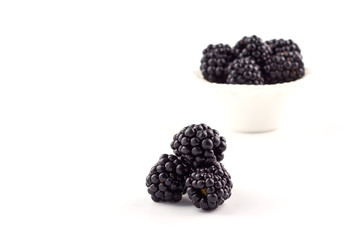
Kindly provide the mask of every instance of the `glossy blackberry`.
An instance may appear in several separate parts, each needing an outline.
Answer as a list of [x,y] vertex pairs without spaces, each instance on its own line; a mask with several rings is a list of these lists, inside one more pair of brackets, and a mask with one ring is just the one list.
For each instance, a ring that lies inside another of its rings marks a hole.
[[211,82],[224,83],[227,77],[227,73],[226,69],[229,63],[233,61],[235,57],[231,48],[230,45],[218,44],[216,45],[210,45],[205,49],[203,51],[203,56],[201,60],[201,64],[200,69],[205,79]]
[[298,52],[288,52],[284,53],[279,53],[271,57],[265,64],[263,68],[263,73],[266,84],[273,84],[277,83],[290,82],[299,79],[304,76],[305,71],[303,62],[301,56]]
[[148,189],[148,193],[150,194],[152,199],[156,202],[161,201],[165,201],[176,202],[181,200],[183,192],[185,194],[185,181],[191,172],[191,170],[188,164],[177,157],[173,155],[162,154],[156,165],[151,168],[150,172],[146,178],[146,185]]
[[265,61],[272,55],[272,51],[268,45],[262,41],[262,39],[254,35],[250,37],[244,37],[239,41],[236,44],[233,49],[234,50],[234,54],[240,58],[250,57],[251,58],[255,60],[257,64],[264,64]]
[[209,167],[203,168],[199,168],[192,172],[190,176],[186,181],[186,191],[193,204],[198,208],[205,210],[210,210],[215,209],[222,204],[231,196],[231,190],[233,186],[230,175],[226,170],[221,163],[216,163]]
[[226,141],[224,137],[220,136],[217,130],[211,128],[205,124],[193,124],[183,128],[179,133],[175,134],[172,142],[171,143],[171,147],[176,155],[184,157],[194,168],[199,167],[203,167],[210,166],[216,162],[221,161],[224,157],[223,153],[226,149]]
[[271,39],[273,40],[266,41],[266,43],[271,49],[273,53],[273,54],[291,52],[296,52],[301,53],[301,51],[298,45],[291,40],[277,39]]
[[247,58],[242,58],[240,59],[235,59],[229,66],[227,70],[228,70],[228,77],[226,81],[227,83],[232,84],[250,84],[259,85],[264,83],[264,81],[260,68],[255,62],[254,60]]

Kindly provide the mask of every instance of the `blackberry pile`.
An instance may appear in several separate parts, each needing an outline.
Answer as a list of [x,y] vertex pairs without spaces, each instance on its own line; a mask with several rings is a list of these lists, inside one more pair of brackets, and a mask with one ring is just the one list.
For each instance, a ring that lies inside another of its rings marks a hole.
[[229,45],[222,44],[214,45],[209,45],[203,52],[203,56],[201,60],[201,71],[205,79],[211,82],[230,84],[251,84],[255,85],[283,83],[298,80],[304,76],[305,71],[300,48],[293,40],[275,39],[264,41],[256,35],[251,36],[246,36],[237,42],[233,48],[230,48]]
[[221,162],[224,158],[224,152],[227,147],[225,138],[219,134],[219,132],[205,124],[192,124],[183,128],[179,133],[175,134],[171,143],[171,147],[175,155],[163,154],[155,165],[151,169],[146,178],[146,185],[151,198],[156,202],[162,201],[175,202],[182,200],[182,195],[186,193],[196,207],[205,210],[210,210],[215,209],[231,196],[232,183],[230,175]]

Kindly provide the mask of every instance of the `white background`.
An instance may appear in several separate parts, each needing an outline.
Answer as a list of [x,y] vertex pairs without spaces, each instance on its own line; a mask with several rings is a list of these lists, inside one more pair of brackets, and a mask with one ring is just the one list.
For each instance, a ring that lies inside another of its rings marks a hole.
[[[362,192],[361,116],[361,16],[357,1],[155,1],[0,1],[0,239],[207,239],[362,239]],[[229,131],[222,123],[223,117],[214,105],[216,99],[194,84],[193,71],[198,68],[202,50],[210,43],[226,43],[233,45],[242,37],[255,34],[266,40],[274,38],[293,39],[301,48],[305,63],[311,74],[289,104],[282,127],[278,131],[262,134],[240,134]],[[173,135],[186,125],[202,122],[216,128],[227,139],[228,147],[225,155],[224,163],[234,181],[233,196],[214,212],[204,212],[194,207],[185,195],[181,202],[174,204],[152,202],[145,188],[145,176],[162,153],[172,153],[169,147]]]

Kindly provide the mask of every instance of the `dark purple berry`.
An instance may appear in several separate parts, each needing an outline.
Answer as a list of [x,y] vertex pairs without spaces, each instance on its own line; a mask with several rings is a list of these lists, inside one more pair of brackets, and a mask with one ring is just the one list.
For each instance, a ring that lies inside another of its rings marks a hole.
[[278,53],[270,58],[265,64],[263,68],[263,73],[265,81],[265,84],[272,84],[288,82],[294,81],[299,79],[303,77],[305,72],[304,65],[302,60],[302,56],[297,52],[288,52],[284,53]]
[[[224,156],[223,157],[223,153],[226,149],[226,142],[225,138],[219,135],[218,131],[212,129],[205,124],[192,124],[182,129],[178,134],[174,135],[173,141],[171,143],[171,147],[176,155],[182,157],[186,160],[191,163],[193,168],[210,166],[211,165],[222,160]],[[191,137],[191,133],[193,133]]]
[[246,58],[248,57],[254,60],[255,60],[256,64],[261,64],[261,65],[272,55],[272,51],[268,45],[262,41],[262,39],[254,35],[250,37],[244,37],[236,43],[236,44],[233,49],[234,51],[235,56],[239,58]]
[[187,192],[188,196],[192,201],[195,206],[204,210],[210,210],[215,209],[222,204],[231,196],[231,190],[233,186],[230,175],[229,174],[221,163],[216,162],[211,166],[203,168],[198,168],[187,178],[186,183]]
[[[232,48],[228,45],[222,44],[212,45],[210,44],[207,48],[203,50],[203,56],[201,60],[201,64],[200,69],[205,79],[211,82],[221,83],[225,83],[227,77],[227,73],[226,69],[227,69],[229,63],[233,61],[235,58]],[[188,136],[194,136],[190,133],[184,133]]]
[[242,58],[240,59],[236,59],[229,65],[228,70],[228,77],[226,81],[227,83],[232,84],[250,84],[259,85],[264,83],[264,80],[262,76],[262,73],[259,66],[255,63],[255,61],[249,58]]
[[185,186],[185,182],[187,178],[191,173],[191,169],[187,161],[184,161],[173,155],[162,154],[159,160],[156,165],[151,168],[150,172],[146,178],[146,185],[148,189],[148,193],[150,194],[152,199],[156,202],[161,201],[165,201],[176,202],[182,199],[182,195],[186,190]]
[[279,39],[271,39],[273,40],[266,41],[266,43],[271,49],[274,55],[278,53],[296,52],[301,53],[301,51],[298,45],[290,39],[289,40]]

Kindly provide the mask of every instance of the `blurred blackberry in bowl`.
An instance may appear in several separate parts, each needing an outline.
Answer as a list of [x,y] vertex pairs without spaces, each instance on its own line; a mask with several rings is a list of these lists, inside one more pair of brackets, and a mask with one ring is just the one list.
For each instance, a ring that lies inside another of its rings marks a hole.
[[242,58],[240,59],[235,59],[229,66],[227,70],[228,70],[228,76],[226,82],[226,83],[233,84],[250,84],[259,85],[264,83],[264,81],[259,65],[257,65],[253,59],[247,58]]
[[207,48],[203,50],[203,56],[201,60],[201,64],[200,69],[204,78],[211,82],[221,83],[225,83],[227,76],[227,68],[230,62],[232,62],[235,58],[232,48],[226,44],[222,44],[212,45],[210,44]]
[[290,39],[289,40],[279,39],[271,39],[273,40],[266,41],[266,43],[271,49],[274,55],[275,54],[279,53],[296,52],[301,53],[301,51],[298,45]]
[[268,45],[262,41],[263,40],[255,35],[254,35],[250,37],[244,37],[236,43],[233,49],[235,55],[240,58],[244,58],[249,57],[254,60],[258,64],[264,64],[265,61],[272,55],[272,51]]
[[283,53],[278,53],[267,60],[263,67],[263,72],[265,84],[272,84],[289,82],[297,80],[303,77],[305,72],[304,65],[301,55],[297,52],[281,52]]

